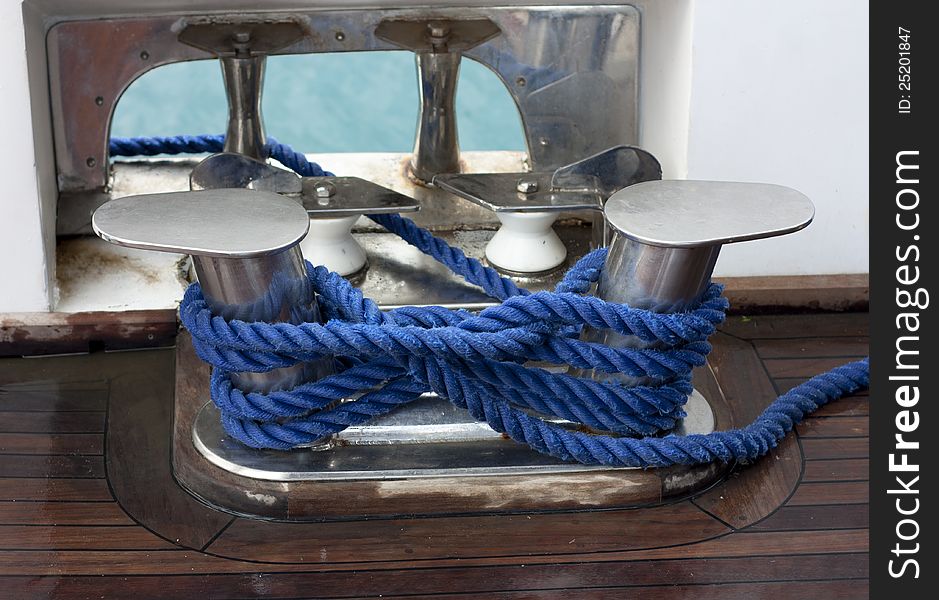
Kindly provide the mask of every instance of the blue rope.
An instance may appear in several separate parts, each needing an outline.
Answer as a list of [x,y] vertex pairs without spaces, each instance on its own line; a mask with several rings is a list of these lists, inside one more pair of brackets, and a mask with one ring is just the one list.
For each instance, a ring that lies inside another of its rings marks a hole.
[[[847,364],[815,377],[775,399],[753,423],[740,429],[680,437],[666,433],[685,415],[683,407],[691,390],[691,370],[704,364],[711,347],[706,341],[725,317],[728,304],[719,285],[711,284],[697,307],[682,313],[658,314],[584,295],[600,277],[607,250],[592,251],[577,262],[552,292],[530,293],[400,215],[375,215],[370,218],[502,302],[477,314],[438,307],[406,307],[385,312],[339,275],[308,263],[308,279],[328,320],[324,323],[307,322],[298,325],[224,319],[212,314],[197,283],[188,287],[180,307],[180,319],[192,335],[197,354],[212,365],[211,396],[221,411],[224,429],[250,447],[286,449],[309,443],[387,413],[431,390],[495,429],[546,454],[587,464],[640,467],[752,460],[768,452],[809,413],[833,400],[868,386],[869,359]],[[231,384],[231,372],[260,372],[330,357],[346,367],[334,375],[287,390],[266,394],[246,393]],[[113,139],[109,147],[113,156],[219,152],[224,144],[222,135]],[[270,139],[268,155],[303,176],[332,175],[288,147]],[[598,382],[523,364],[531,360],[598,372],[646,378],[648,385],[628,386],[614,377]],[[584,326],[637,337],[652,346],[648,348],[614,348],[577,339]],[[575,430],[532,415],[530,411],[580,424],[591,431]],[[261,303],[273,302],[283,290],[274,290]]]

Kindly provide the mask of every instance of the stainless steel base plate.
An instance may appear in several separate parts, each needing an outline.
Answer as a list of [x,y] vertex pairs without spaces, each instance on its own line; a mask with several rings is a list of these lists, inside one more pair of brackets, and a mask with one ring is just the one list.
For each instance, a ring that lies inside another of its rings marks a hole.
[[[284,452],[252,449],[229,437],[221,427],[218,410],[210,401],[202,407],[193,424],[192,439],[197,450],[212,464],[239,476],[271,481],[311,481],[370,480],[579,472],[610,469],[565,462],[539,453],[506,437],[472,418],[469,413],[432,394],[427,394],[419,400],[361,426],[350,427],[335,436],[326,444],[313,448],[302,448]],[[711,405],[696,389],[685,406],[687,416],[674,432],[680,435],[709,433],[714,430],[715,420]]]

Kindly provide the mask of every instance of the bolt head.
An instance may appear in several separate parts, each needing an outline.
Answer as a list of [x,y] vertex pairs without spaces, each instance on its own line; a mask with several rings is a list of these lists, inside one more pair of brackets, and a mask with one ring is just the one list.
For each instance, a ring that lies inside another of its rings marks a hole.
[[428,32],[431,37],[438,38],[443,38],[448,36],[450,32],[449,28],[446,24],[438,22],[432,22],[428,24]]
[[528,194],[537,192],[539,187],[537,182],[532,180],[520,179],[517,184],[516,189],[519,193]]
[[327,199],[333,196],[336,192],[335,187],[327,182],[317,184],[314,190],[315,197],[319,199]]

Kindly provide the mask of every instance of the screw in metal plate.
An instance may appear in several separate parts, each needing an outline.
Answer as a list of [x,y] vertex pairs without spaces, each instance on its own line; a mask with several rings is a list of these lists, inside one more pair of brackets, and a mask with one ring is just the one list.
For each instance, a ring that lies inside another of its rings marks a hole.
[[525,194],[529,194],[537,192],[539,187],[537,182],[532,180],[520,179],[517,184],[516,189],[519,192]]
[[329,204],[329,199],[336,194],[336,190],[335,186],[328,182],[317,184],[314,190],[314,194],[317,199],[317,204],[324,206]]
[[444,38],[448,36],[450,32],[449,28],[446,24],[438,22],[432,22],[428,24],[428,31],[430,36],[434,38]]

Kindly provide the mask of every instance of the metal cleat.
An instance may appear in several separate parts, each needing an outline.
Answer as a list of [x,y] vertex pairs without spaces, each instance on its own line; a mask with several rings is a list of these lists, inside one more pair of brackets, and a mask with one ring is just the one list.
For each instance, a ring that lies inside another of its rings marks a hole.
[[[309,281],[299,244],[309,231],[309,219],[304,209],[293,199],[273,193],[252,190],[224,189],[129,196],[109,201],[98,208],[91,219],[95,233],[106,241],[122,246],[164,252],[189,254],[205,298],[213,313],[232,320],[302,323],[320,320],[316,297]],[[266,392],[291,388],[303,382],[317,379],[334,372],[331,359],[312,363],[301,363],[263,373],[232,373],[232,383],[244,391]]]
[[[471,174],[445,174],[434,177],[434,184],[444,190],[494,211],[503,225],[486,247],[486,258],[494,266],[507,273],[528,275],[551,270],[563,264],[567,254],[566,248],[551,227],[559,213],[582,210],[602,211],[606,200],[616,191],[640,182],[661,179],[661,166],[654,156],[639,148],[624,145],[614,147],[551,172]],[[594,248],[605,245],[608,237],[603,219],[595,218],[592,232]]]
[[354,177],[337,177],[302,177],[301,203],[311,217],[310,233],[301,244],[304,255],[315,264],[320,264],[344,276],[354,275],[367,267],[367,257],[364,250],[351,234],[352,228],[361,215],[412,212],[420,210],[420,204],[412,198],[366,180]]
[[[604,217],[611,235],[606,263],[595,293],[602,299],[656,312],[680,312],[696,304],[707,289],[720,251],[724,244],[774,237],[798,231],[808,226],[814,217],[814,205],[804,194],[784,186],[756,183],[671,180],[639,183],[614,193],[605,204]],[[605,331],[585,330],[581,338],[606,345],[622,347],[649,347],[637,338]],[[649,382],[626,378],[628,383],[640,384]],[[595,373],[594,378],[604,378],[605,374]]]
[[411,173],[420,182],[430,183],[436,174],[461,172],[455,99],[462,53],[501,34],[499,27],[488,19],[420,19],[415,20],[383,20],[375,30],[376,37],[415,52],[419,86],[420,108],[413,155],[410,165]]
[[363,270],[367,263],[366,253],[352,235],[351,230],[359,215],[389,213],[412,212],[419,210],[420,204],[411,198],[363,179],[352,177],[301,177],[294,173],[243,155],[225,152],[208,157],[193,169],[190,179],[191,190],[242,188],[276,193],[295,198],[310,216],[309,234],[302,243],[303,254],[314,264],[323,265],[345,277]]
[[261,107],[264,73],[267,55],[298,43],[308,34],[297,19],[288,17],[280,20],[230,17],[217,16],[188,21],[177,37],[180,42],[215,54],[220,60],[228,100],[229,116],[224,151],[238,153],[260,160],[265,160],[266,135],[264,131]]

